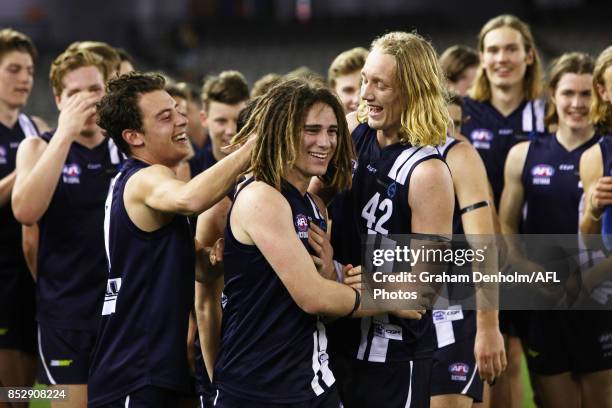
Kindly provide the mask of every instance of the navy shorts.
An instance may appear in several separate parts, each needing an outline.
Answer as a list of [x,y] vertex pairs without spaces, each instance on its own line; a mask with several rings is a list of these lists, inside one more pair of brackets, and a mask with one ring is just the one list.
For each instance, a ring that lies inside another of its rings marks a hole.
[[219,389],[215,390],[215,394],[210,405],[215,408],[338,408],[341,406],[336,387],[332,387],[322,394],[311,400],[298,403],[280,404],[256,402],[235,397]]
[[342,403],[345,408],[378,408],[383,406],[387,408],[428,408],[430,404],[430,385],[432,366],[432,359],[423,359],[411,361],[376,363],[353,359],[349,362],[344,361],[334,365],[332,369],[338,366],[343,370],[342,381],[338,381]]
[[11,267],[3,266],[0,272],[0,349],[7,349],[20,350],[32,354],[36,353],[36,331],[35,308],[35,285],[28,269],[25,265]]
[[37,379],[39,383],[50,385],[59,384],[87,384],[90,358],[95,342],[95,333],[87,331],[80,331],[48,327],[40,323],[38,330],[38,347],[39,355]]
[[535,311],[530,314],[528,335],[523,342],[528,365],[531,372],[538,375],[554,375],[566,372],[578,373],[587,373],[605,370],[612,368],[612,311]]
[[146,386],[130,393],[129,394],[103,406],[100,408],[174,408],[180,405],[181,401],[184,397],[175,391],[163,388],[152,386]]
[[454,343],[438,349],[434,353],[434,361],[432,373],[431,388],[431,396],[439,395],[460,394],[471,397],[476,402],[481,402],[483,395],[483,382],[478,374],[478,368],[476,364],[474,353],[474,337],[461,340]]

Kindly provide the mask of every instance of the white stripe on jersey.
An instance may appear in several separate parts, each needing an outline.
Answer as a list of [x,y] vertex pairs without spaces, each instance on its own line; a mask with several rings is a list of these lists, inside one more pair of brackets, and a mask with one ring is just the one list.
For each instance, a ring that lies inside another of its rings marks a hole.
[[129,408],[130,398],[129,394],[126,398],[124,408]]
[[[401,170],[405,163],[417,152],[422,148],[419,147],[412,147],[405,150],[401,153],[399,155],[396,159],[393,165],[388,174],[389,177],[397,181],[398,181],[398,174]],[[404,183],[399,183],[402,184]]]
[[357,355],[357,359],[362,360],[364,359],[365,353],[368,343],[368,336],[372,321],[372,317],[362,317],[361,320],[361,339],[360,344]]
[[53,377],[52,377],[45,360],[42,349],[41,340],[41,335],[40,324],[38,327],[38,347],[40,359],[43,365],[43,367],[46,373],[50,383],[53,385],[57,384]]
[[410,382],[409,387],[407,400],[405,406],[405,408],[410,408],[411,404],[412,391],[413,373],[413,361],[410,361]]
[[33,137],[37,137],[39,134],[35,126],[30,118],[26,115],[22,113],[18,115],[18,121],[21,128],[26,138]]
[[118,179],[121,175],[120,171],[111,181],[107,195],[105,203],[104,231],[105,244],[105,248],[108,266],[109,272],[111,267],[109,243],[110,225],[110,216],[113,198],[113,193],[115,184]]
[[315,219],[322,219],[323,217],[318,208],[316,204],[309,194],[306,195],[310,203],[314,213]]
[[[407,181],[408,176],[418,162],[425,158],[429,156],[438,155],[438,151],[436,147],[429,146],[425,146],[418,149],[415,153],[411,155],[401,167],[401,169],[395,178],[396,182],[405,185]],[[413,148],[407,149],[412,150]]]
[[465,395],[469,389],[475,377],[476,372],[478,372],[478,366],[479,365],[475,364],[472,375],[469,381],[461,392],[461,394],[463,394]]
[[311,382],[311,387],[317,396],[321,395],[325,391],[319,382],[319,371],[321,374],[321,378],[328,388],[334,384],[335,378],[329,367],[329,360],[326,352],[327,344],[327,340],[325,330],[325,326],[317,319],[317,329],[313,333],[313,344],[312,367],[314,374],[314,376]]
[[533,131],[533,111],[531,102],[528,102],[525,106],[522,112],[522,130],[525,132],[529,132]]
[[381,328],[384,334],[387,322],[389,324],[389,318],[387,313],[379,315],[376,316],[377,320],[375,323],[375,332],[372,338],[368,361],[373,362],[385,362],[389,345],[389,338],[382,336],[377,335],[376,330]]

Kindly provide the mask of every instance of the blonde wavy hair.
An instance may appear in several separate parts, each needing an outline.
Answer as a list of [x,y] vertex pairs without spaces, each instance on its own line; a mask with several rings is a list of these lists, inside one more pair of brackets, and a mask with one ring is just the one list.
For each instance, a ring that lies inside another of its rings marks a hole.
[[249,170],[257,180],[265,182],[280,191],[287,173],[296,162],[300,153],[303,128],[310,108],[317,103],[324,103],[333,110],[338,123],[337,144],[326,173],[320,177],[326,184],[338,190],[350,189],[351,183],[352,160],[355,156],[352,140],[340,101],[323,82],[306,78],[284,80],[272,88],[258,99],[242,129],[232,140],[231,145],[237,145],[246,141],[250,135],[257,134],[257,141],[251,155],[251,161]]
[[591,108],[591,118],[593,123],[602,131],[606,133],[612,133],[612,102],[603,100],[600,95],[598,88],[606,86],[603,76],[606,70],[612,66],[612,46],[608,46],[599,56],[596,61],[593,73],[593,94]]
[[[399,137],[401,143],[409,143],[414,146],[423,145],[435,146],[445,143],[447,131],[451,121],[446,102],[447,96],[444,83],[444,76],[439,64],[436,52],[430,43],[418,34],[402,32],[392,32],[373,40],[370,51],[377,49],[395,58],[395,64],[396,80],[394,86],[399,92],[402,109]],[[367,122],[367,105],[363,99],[358,109],[357,118],[362,123]]]
[[[481,54],[484,52],[484,40],[486,35],[491,31],[499,28],[506,27],[512,28],[520,33],[522,38],[526,53],[532,52],[533,56],[533,63],[527,66],[523,83],[523,90],[525,98],[529,100],[536,99],[541,95],[542,87],[542,68],[540,59],[531,30],[527,24],[514,15],[505,14],[496,17],[488,21],[482,28],[479,34],[478,43],[478,49]],[[476,78],[469,93],[470,97],[481,102],[486,101],[491,99],[491,90],[490,83],[483,66],[477,72]]]

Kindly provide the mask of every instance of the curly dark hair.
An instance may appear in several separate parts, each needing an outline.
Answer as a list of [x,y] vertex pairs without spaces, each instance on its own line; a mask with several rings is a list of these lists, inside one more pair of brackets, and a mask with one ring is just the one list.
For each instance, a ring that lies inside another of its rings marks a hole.
[[142,117],[142,113],[138,105],[140,95],[159,90],[164,90],[165,84],[164,78],[160,74],[132,72],[109,81],[106,87],[106,94],[97,105],[97,112],[98,116],[97,123],[113,140],[119,149],[124,153],[129,155],[130,151],[129,144],[123,139],[122,132],[127,129],[142,131],[143,122]]

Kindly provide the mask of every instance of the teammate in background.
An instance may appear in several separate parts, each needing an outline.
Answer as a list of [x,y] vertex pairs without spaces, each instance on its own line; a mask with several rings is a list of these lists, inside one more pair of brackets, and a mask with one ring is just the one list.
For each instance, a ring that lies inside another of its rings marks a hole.
[[329,68],[328,73],[328,81],[331,88],[336,92],[342,103],[346,114],[358,110],[360,98],[361,70],[365,62],[368,52],[364,47],[357,47],[341,53],[334,59]]
[[182,82],[178,84],[179,88],[184,89],[189,94],[188,102],[187,119],[188,117],[187,133],[195,148],[196,152],[204,147],[208,142],[208,131],[206,127],[202,125],[200,116],[201,114],[202,106],[200,98],[200,90],[196,87],[188,83]]
[[133,58],[125,49],[121,48],[115,48],[115,50],[119,56],[120,60],[120,65],[118,71],[118,76],[126,74],[135,70],[135,63]]
[[448,103],[447,107],[453,124],[452,128],[449,129],[449,134],[454,140],[461,141],[469,142],[467,138],[461,133],[461,131],[463,120],[463,99],[456,94],[451,91],[448,96]]
[[[453,188],[451,176],[435,146],[444,143],[450,119],[445,104],[443,79],[433,47],[419,35],[394,32],[375,39],[362,71],[361,97],[363,101],[358,111],[347,116],[357,154],[357,162],[351,190],[344,200],[349,215],[334,220],[333,235],[338,232],[349,241],[337,247],[343,263],[359,264],[361,258],[359,236],[369,232],[383,235],[416,233],[432,235],[450,235],[452,230]],[[389,313],[348,323],[336,332],[332,360],[344,407],[378,407],[383,400],[388,407],[428,407],[430,402],[430,380],[434,342],[431,312],[418,321],[408,321]]]
[[37,51],[31,39],[22,33],[7,28],[0,31],[0,223],[1,227],[0,242],[0,387],[20,387],[31,386],[34,380],[36,361],[36,340],[34,283],[28,269],[21,247],[22,239],[21,226],[15,218],[10,203],[11,196],[16,176],[15,167],[17,148],[26,137],[38,137],[38,130],[32,119],[20,112],[25,106],[33,86],[34,70],[34,63],[37,57]]
[[300,66],[285,74],[284,78],[289,80],[294,79],[305,79],[312,80],[320,82],[325,83],[325,79],[322,75],[317,72],[306,66]]
[[350,316],[358,312],[361,298],[358,291],[335,281],[336,272],[330,255],[317,267],[310,256],[316,253],[309,239],[311,228],[327,229],[327,222],[323,204],[318,198],[307,193],[311,177],[320,176],[333,187],[343,189],[350,185],[352,148],[343,110],[336,96],[322,83],[305,79],[293,79],[277,85],[259,100],[238,139],[252,133],[259,135],[248,171],[253,175],[238,187],[225,231],[224,270],[226,303],[223,312],[221,347],[214,369],[214,385],[217,389],[214,406],[224,407],[247,406],[251,407],[280,406],[335,407],[339,405],[334,376],[328,367],[327,340],[324,326],[316,315]]
[[[549,75],[547,125],[557,124],[557,131],[553,134],[515,145],[509,153],[505,171],[506,179],[500,210],[500,217],[503,233],[517,234],[522,220],[521,232],[529,234],[578,234],[579,205],[583,192],[577,170],[582,153],[596,144],[599,138],[589,118],[591,99],[593,60],[587,55],[579,53],[566,53],[553,62]],[[539,397],[544,407],[565,408],[608,406],[612,405],[612,359],[602,338],[612,330],[612,322],[609,312],[583,311],[533,311],[529,313],[527,334],[523,337],[529,369]],[[538,253],[526,255],[538,264]],[[555,256],[563,260],[562,247]],[[574,253],[565,253],[566,258],[574,257]],[[525,203],[526,215],[521,216]]]
[[119,175],[114,179],[109,192],[104,223],[109,270],[101,322],[92,359],[89,383],[89,407],[176,407],[181,394],[189,393],[189,387],[186,343],[188,316],[193,302],[194,262],[194,248],[193,235],[186,216],[200,213],[220,200],[246,166],[250,156],[252,141],[187,183],[178,180],[173,170],[189,152],[189,140],[185,132],[187,121],[174,100],[164,89],[164,80],[160,75],[132,73],[109,82],[106,95],[98,105],[99,125],[105,129],[122,151],[130,156]]
[[[483,380],[492,383],[505,369],[507,365],[503,338],[499,330],[498,311],[492,310],[480,302],[478,311],[455,309],[449,313],[445,310],[437,311],[434,324],[438,347],[435,351],[431,385],[431,408],[440,408],[471,407],[473,403],[488,400],[483,395]],[[449,97],[449,112],[454,124],[452,137],[448,136],[444,145],[440,147],[440,152],[448,165],[452,176],[456,199],[453,234],[493,235],[494,231],[491,201],[488,181],[483,163],[475,150],[459,132],[461,127],[461,99],[452,93]],[[476,292],[478,301],[481,292]]]
[[201,154],[197,156],[200,169],[195,169],[192,165],[192,171],[195,175],[208,168],[226,156],[226,152],[223,148],[227,146],[236,133],[236,123],[240,112],[244,107],[249,98],[249,92],[248,85],[243,75],[237,71],[222,71],[219,76],[208,78],[204,83],[201,96],[202,110],[200,114],[202,126],[208,128],[209,143],[205,145]]
[[274,73],[270,73],[265,75],[259,79],[255,82],[251,91],[251,98],[255,98],[263,95],[270,89],[281,81],[282,77],[281,75]]
[[[504,168],[507,154],[514,144],[545,131],[544,118],[544,101],[538,100],[541,90],[541,72],[540,61],[533,37],[527,24],[513,15],[500,15],[488,21],[480,31],[478,49],[480,55],[481,65],[474,83],[464,102],[464,119],[462,130],[477,150],[483,160],[492,189],[495,207],[498,208],[504,181]],[[522,351],[519,338],[522,314],[518,312],[501,312],[500,317],[501,332],[509,336],[507,351],[509,362],[508,369],[498,380],[496,386],[492,390],[492,407],[518,407],[522,397],[522,384],[520,369]],[[514,405],[510,404],[510,399],[515,401]]]
[[117,149],[95,124],[95,103],[102,97],[107,74],[106,67],[100,57],[87,51],[66,51],[56,58],[52,65],[49,77],[60,113],[57,131],[26,139],[19,147],[17,158],[17,174],[12,199],[13,210],[17,219],[26,226],[38,223],[40,230],[36,290],[39,362],[38,379],[42,384],[68,386],[71,399],[66,403],[73,408],[86,405],[89,362],[99,320],[99,312],[106,274],[104,254],[99,250],[103,244],[102,225],[105,193],[120,161]]
[[602,234],[601,218],[605,209],[612,204],[612,86],[612,45],[599,54],[593,73],[591,118],[599,134],[603,136],[599,144],[585,151],[580,161],[580,174],[585,193],[584,198],[584,211],[580,224],[580,230],[582,234]]
[[94,53],[101,57],[106,67],[108,73],[108,79],[112,79],[120,74],[122,60],[120,55],[115,48],[104,42],[94,41],[77,41],[69,45],[66,51],[85,50]]
[[469,47],[461,45],[455,45],[446,49],[441,55],[439,61],[446,79],[447,89],[461,97],[467,96],[469,90],[473,84],[477,74],[480,62],[479,55],[477,51]]

